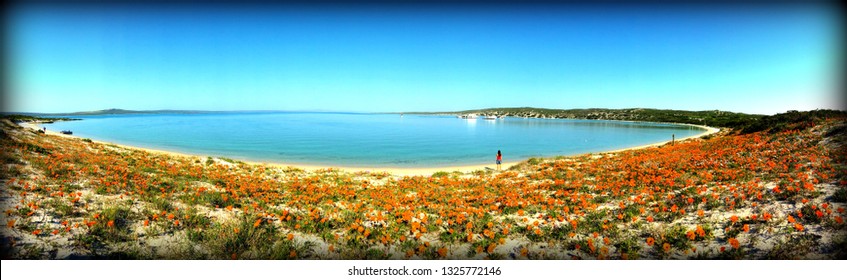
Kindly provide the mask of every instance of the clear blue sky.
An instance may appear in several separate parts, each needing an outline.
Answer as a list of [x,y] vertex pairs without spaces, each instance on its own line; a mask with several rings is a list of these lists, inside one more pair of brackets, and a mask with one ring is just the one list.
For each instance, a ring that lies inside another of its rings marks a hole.
[[651,6],[601,7],[569,6],[320,6],[89,6],[46,6],[14,6],[8,19],[9,89],[5,111],[46,112],[69,112],[113,108],[136,109],[255,110],[317,110],[362,112],[442,111],[497,107],[594,108],[630,108],[637,107],[692,110],[722,110],[765,114],[821,108],[843,109],[844,100],[839,94],[842,41],[837,10],[825,7]]

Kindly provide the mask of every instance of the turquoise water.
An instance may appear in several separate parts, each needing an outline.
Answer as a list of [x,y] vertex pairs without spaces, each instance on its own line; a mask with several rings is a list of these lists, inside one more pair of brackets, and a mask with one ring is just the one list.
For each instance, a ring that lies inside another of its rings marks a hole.
[[418,167],[449,166],[493,163],[497,150],[502,150],[505,162],[543,156],[571,155],[620,149],[670,140],[673,133],[677,139],[705,132],[700,128],[682,125],[612,121],[508,118],[495,120],[467,120],[449,116],[331,113],[212,113],[206,114],[169,114],[90,116],[80,121],[59,122],[45,125],[49,130],[72,130],[76,136],[121,144],[200,155],[228,157],[241,160],[299,164],[370,167]]

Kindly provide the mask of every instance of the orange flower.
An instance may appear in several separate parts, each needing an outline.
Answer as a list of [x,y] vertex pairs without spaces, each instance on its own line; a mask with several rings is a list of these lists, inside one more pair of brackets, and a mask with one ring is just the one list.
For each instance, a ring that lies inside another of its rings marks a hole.
[[107,226],[110,227],[114,227],[114,220],[111,220],[107,222]]
[[294,239],[294,235],[291,233],[290,232],[287,236],[287,240],[289,240],[289,241]]
[[794,228],[798,231],[804,231],[804,226],[799,223],[795,223],[794,226]]
[[749,224],[744,224],[743,229],[744,232],[749,232]]
[[179,226],[180,223],[179,220],[174,220],[174,224],[175,226]]
[[728,241],[731,246],[735,249],[738,249],[740,247],[740,243],[737,239],[733,238],[729,238]]
[[33,231],[32,234],[35,235],[39,235],[41,232],[41,230],[39,229],[37,229]]
[[254,228],[260,226],[262,222],[262,219],[258,219],[254,222],[253,226]]
[[649,246],[653,246],[654,242],[655,244],[655,239],[652,237],[648,237],[646,240],[647,245]]
[[443,247],[437,250],[437,253],[439,257],[445,257],[447,253],[447,249]]
[[143,225],[146,226],[144,227],[149,226],[149,220],[145,220],[143,223]]
[[16,220],[12,219],[12,220],[7,221],[7,227],[10,228],[14,228],[14,227]]
[[664,243],[663,245],[663,249],[666,253],[670,251],[671,247],[672,246],[668,243]]
[[731,219],[730,217],[732,223],[736,223],[737,222],[739,218],[735,215],[733,215],[732,217],[731,215]]

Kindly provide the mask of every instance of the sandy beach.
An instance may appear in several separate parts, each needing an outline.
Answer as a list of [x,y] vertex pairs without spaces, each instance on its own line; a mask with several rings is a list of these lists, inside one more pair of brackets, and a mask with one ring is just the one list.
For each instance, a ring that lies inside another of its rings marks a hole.
[[[438,172],[459,172],[464,173],[482,170],[495,170],[496,164],[487,164],[467,165],[440,167],[417,167],[413,168],[395,167],[361,167],[326,165],[297,164],[251,161],[247,160],[242,162],[255,165],[265,165],[283,168],[295,168],[307,171],[313,171],[325,169],[336,169],[348,172],[368,172],[379,173],[383,172],[392,174],[398,176],[428,176]],[[187,157],[201,159],[205,159],[207,155],[198,155],[162,150],[125,145],[91,139],[95,143],[105,144],[118,146],[123,148],[140,150],[153,153],[158,153],[173,156]],[[674,140],[677,142],[698,138],[716,133],[721,129],[706,126],[689,124],[683,124],[707,130],[700,134]],[[611,153],[662,146],[671,142],[670,140],[650,144],[614,150],[599,152],[602,153]],[[526,161],[526,159],[521,160],[507,160],[502,163],[501,169],[505,170],[522,162]],[[37,123],[20,123],[21,126],[35,130],[40,130],[42,127]],[[56,131],[47,130],[46,134],[74,138],[82,138],[77,136],[63,134]]]

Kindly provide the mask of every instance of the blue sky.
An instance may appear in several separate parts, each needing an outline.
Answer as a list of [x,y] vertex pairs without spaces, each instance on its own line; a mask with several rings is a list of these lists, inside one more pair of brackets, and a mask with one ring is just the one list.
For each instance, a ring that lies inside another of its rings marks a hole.
[[722,110],[765,114],[821,108],[845,109],[838,91],[842,42],[837,11],[826,7],[804,6],[743,7],[739,6],[598,7],[558,5],[508,6],[245,6],[101,6],[17,6],[10,10],[8,22],[9,84],[7,111],[44,112],[70,112],[112,108],[137,109],[252,110],[316,110],[361,112],[444,111],[496,107],[592,108],[651,108],[696,110]]

